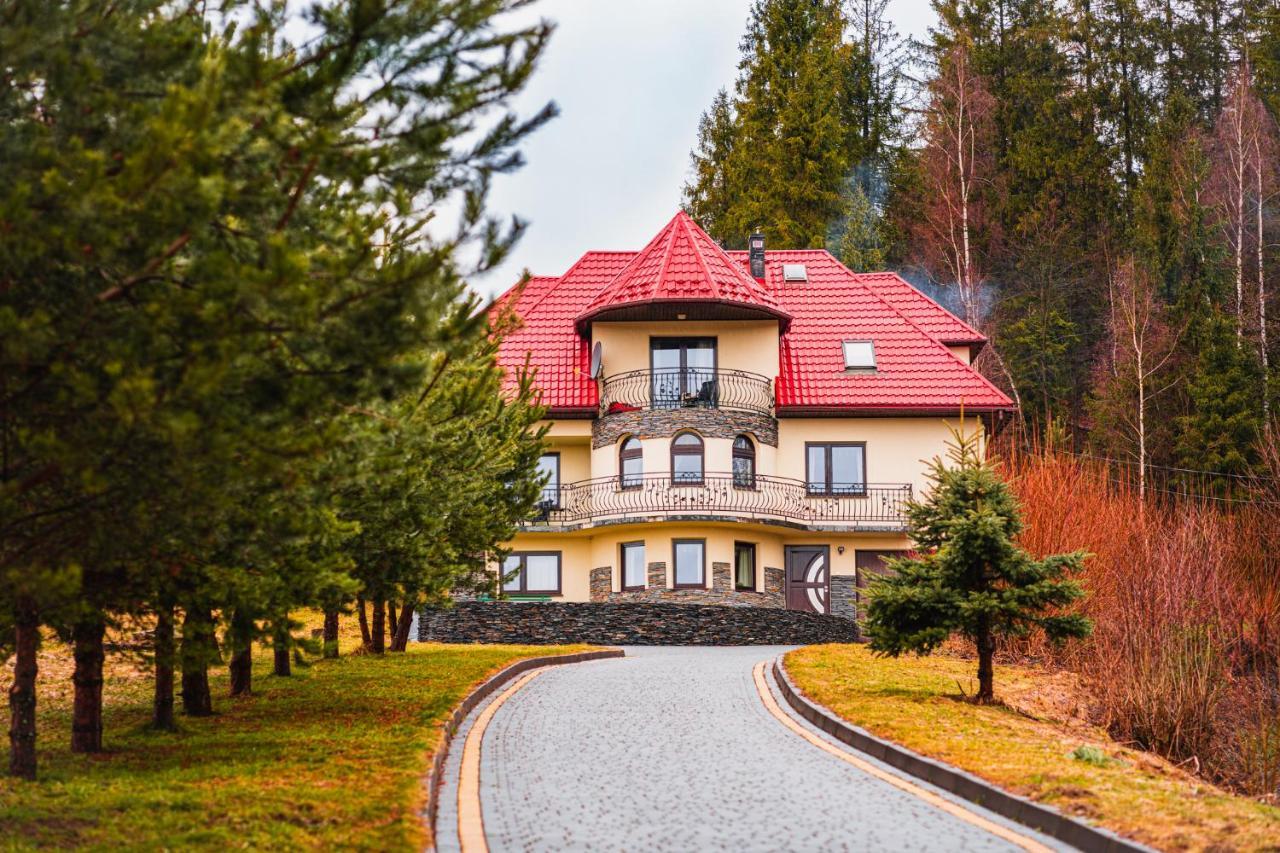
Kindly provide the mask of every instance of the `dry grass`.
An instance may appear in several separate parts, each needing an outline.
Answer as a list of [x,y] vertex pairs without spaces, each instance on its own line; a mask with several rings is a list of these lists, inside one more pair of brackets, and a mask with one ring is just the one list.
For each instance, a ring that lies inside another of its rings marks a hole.
[[1073,675],[1011,666],[997,667],[996,688],[1007,704],[981,707],[964,700],[961,692],[974,678],[974,662],[947,657],[890,659],[874,658],[863,646],[827,645],[804,648],[787,654],[787,670],[806,695],[852,723],[919,752],[957,766],[1012,791],[1089,820],[1156,847],[1171,850],[1280,850],[1280,809],[1228,793],[1158,757],[1117,744],[1102,728],[1088,724]]
[[[97,849],[353,848],[419,850],[427,840],[418,815],[422,802],[421,779],[438,744],[443,720],[471,686],[514,660],[535,655],[565,653],[586,647],[412,645],[405,654],[344,655],[358,646],[358,627],[344,618],[341,659],[298,667],[290,679],[270,676],[270,650],[255,650],[255,696],[228,700],[226,675],[220,671],[214,681],[216,716],[204,719],[179,718],[180,732],[169,734],[148,731],[151,679],[136,656],[109,654],[105,692],[106,753],[92,757],[68,752],[71,654],[65,646],[48,641],[40,655],[39,712],[41,777],[35,784],[0,777],[0,849],[26,850],[52,846]],[[12,673],[0,667],[0,686],[7,686]],[[7,725],[7,710],[0,713],[0,725]]]

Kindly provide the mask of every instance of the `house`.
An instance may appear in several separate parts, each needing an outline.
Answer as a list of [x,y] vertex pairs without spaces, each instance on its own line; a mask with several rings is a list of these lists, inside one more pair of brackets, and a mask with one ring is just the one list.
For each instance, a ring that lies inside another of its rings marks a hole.
[[537,277],[499,297],[492,310],[513,309],[523,324],[501,344],[500,360],[513,376],[529,359],[549,419],[548,448],[540,463],[547,481],[539,511],[519,531],[502,568],[506,596],[577,602],[657,601],[759,606],[853,616],[859,588],[882,566],[881,557],[907,550],[902,505],[926,489],[926,462],[944,451],[952,426],[990,430],[1011,411],[1011,401],[970,365],[986,339],[892,273],[854,274],[824,250],[766,251],[763,236],[752,235],[750,252],[725,251],[681,211],[639,251],[589,251],[559,277]]

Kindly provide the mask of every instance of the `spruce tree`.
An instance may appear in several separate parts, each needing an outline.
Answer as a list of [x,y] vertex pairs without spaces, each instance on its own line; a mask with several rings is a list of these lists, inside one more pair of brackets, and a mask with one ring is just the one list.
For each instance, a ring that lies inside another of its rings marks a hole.
[[930,471],[931,490],[927,499],[907,505],[908,532],[920,553],[889,561],[890,573],[872,581],[866,627],[873,652],[896,657],[904,653],[929,654],[955,633],[975,643],[978,659],[978,702],[994,701],[993,662],[998,637],[1023,636],[1038,628],[1055,642],[1087,636],[1092,626],[1085,617],[1063,610],[1085,595],[1071,575],[1080,571],[1086,556],[1081,552],[1035,559],[1016,543],[1022,528],[1016,497],[991,464],[982,458],[981,434],[954,431],[947,459],[934,458]]

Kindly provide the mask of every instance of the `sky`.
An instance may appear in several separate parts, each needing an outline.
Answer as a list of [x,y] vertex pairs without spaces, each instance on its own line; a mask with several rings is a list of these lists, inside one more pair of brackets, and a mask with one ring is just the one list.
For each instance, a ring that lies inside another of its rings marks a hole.
[[[677,212],[700,117],[720,87],[730,87],[736,75],[739,42],[752,0],[541,0],[531,6],[530,15],[555,21],[557,29],[528,88],[512,103],[516,112],[527,116],[549,100],[557,102],[561,114],[529,138],[522,147],[528,162],[519,172],[495,178],[489,201],[490,212],[505,217],[515,214],[529,222],[528,230],[505,264],[470,283],[486,298],[499,294],[518,280],[523,269],[542,275],[560,275],[587,249],[639,249]],[[890,0],[889,13],[900,33],[922,37],[934,18],[928,0]]]

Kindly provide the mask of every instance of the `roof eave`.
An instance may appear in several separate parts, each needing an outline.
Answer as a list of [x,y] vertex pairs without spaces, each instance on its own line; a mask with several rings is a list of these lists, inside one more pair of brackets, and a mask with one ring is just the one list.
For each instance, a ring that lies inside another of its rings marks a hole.
[[759,319],[774,319],[780,324],[780,334],[785,334],[790,327],[792,316],[779,308],[735,300],[698,298],[684,299],[658,298],[657,299],[644,299],[606,305],[585,312],[575,320],[575,327],[580,335],[588,336],[591,324],[597,320],[606,321],[605,315],[623,310],[647,306],[692,306],[723,305],[745,310],[761,315]]

